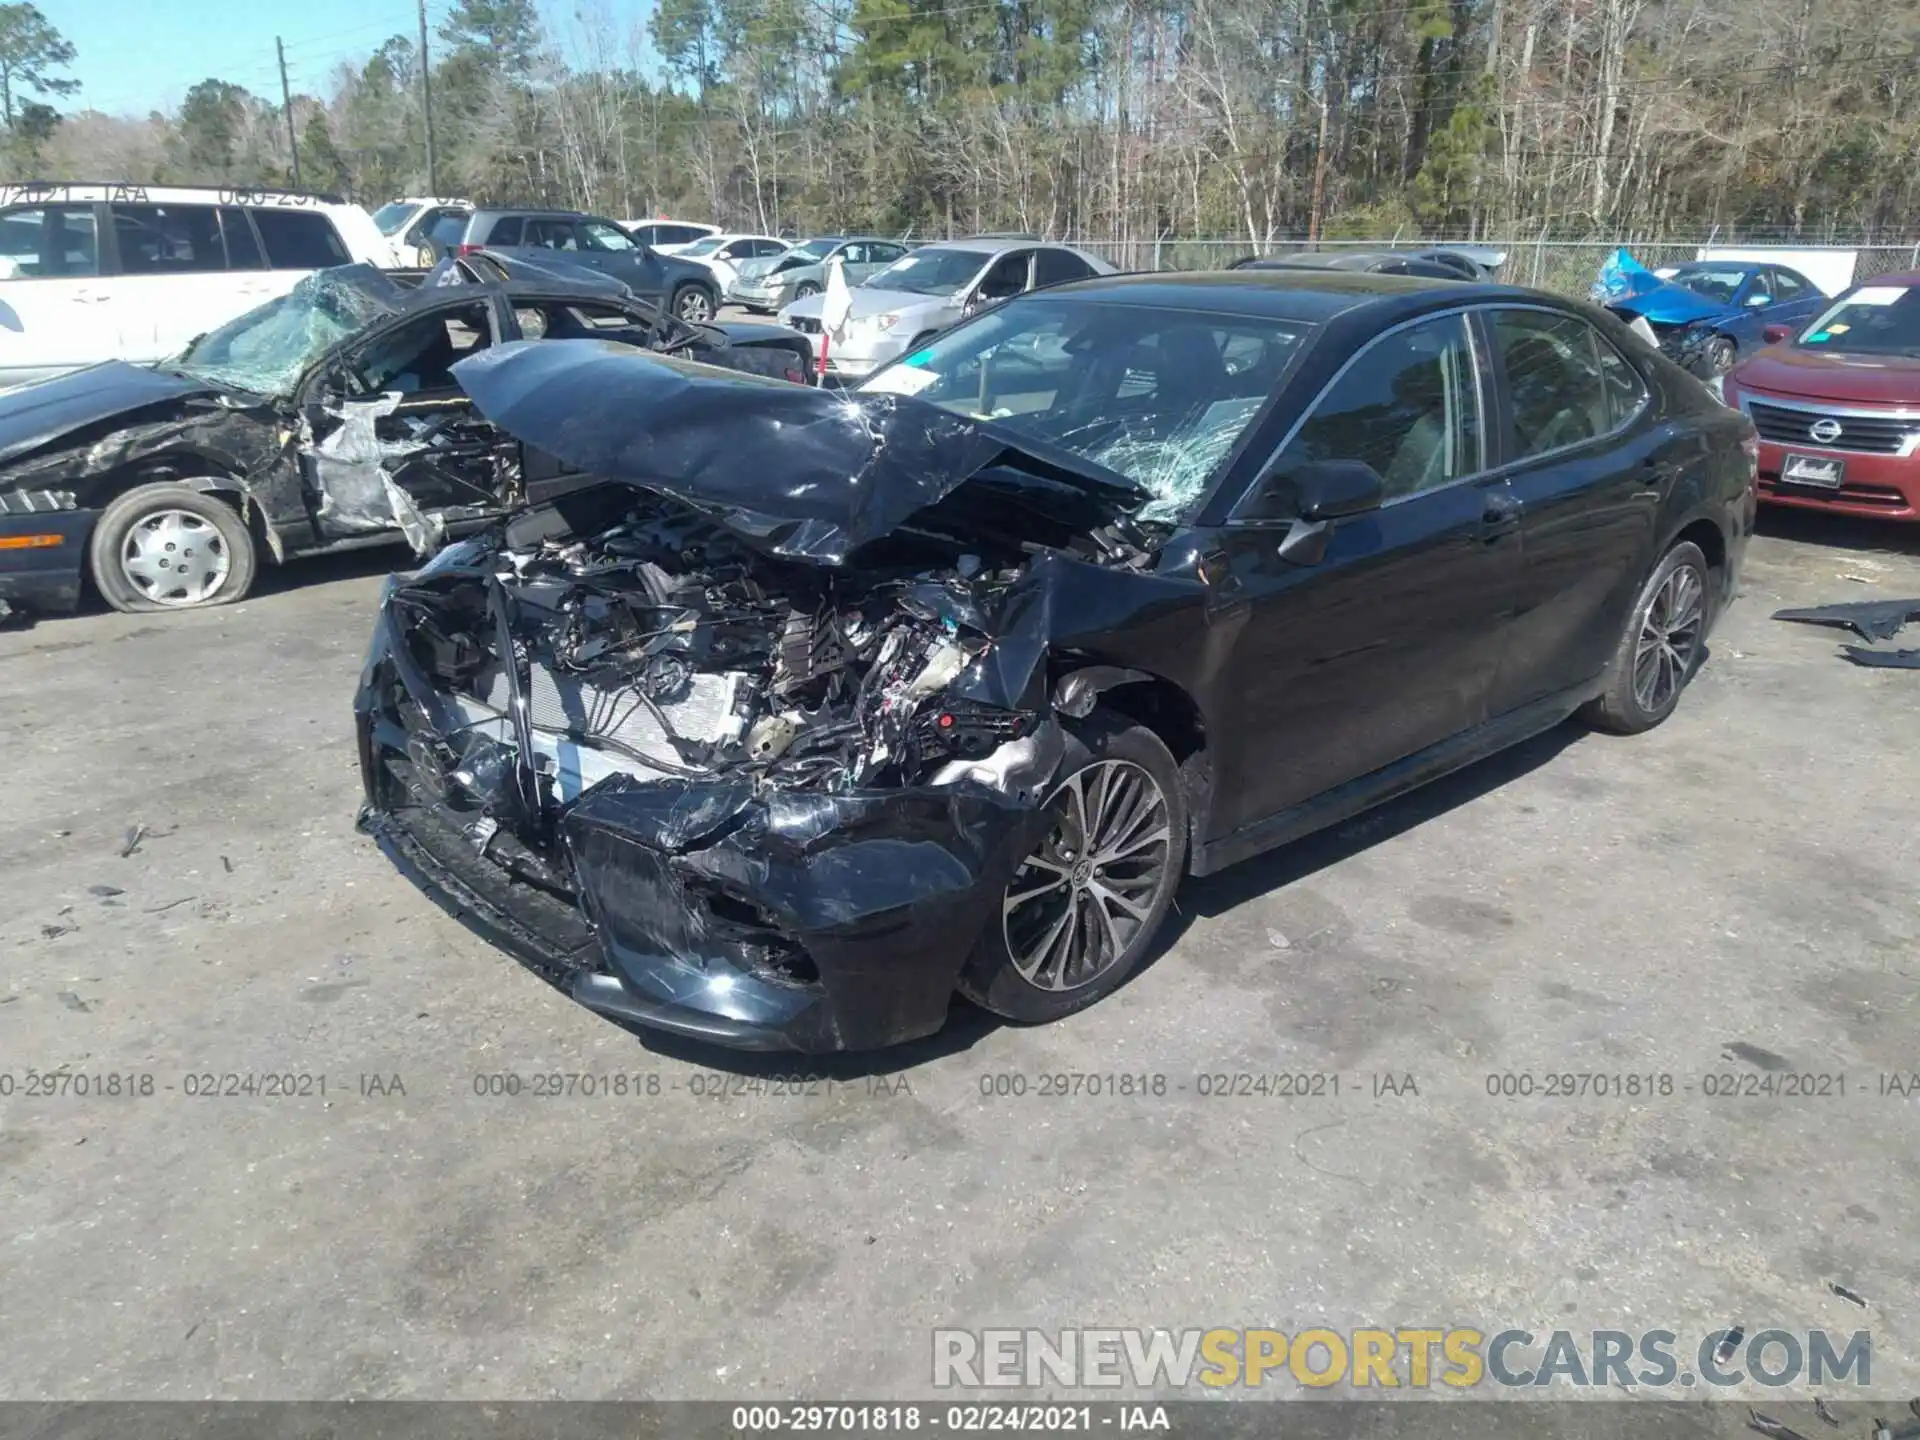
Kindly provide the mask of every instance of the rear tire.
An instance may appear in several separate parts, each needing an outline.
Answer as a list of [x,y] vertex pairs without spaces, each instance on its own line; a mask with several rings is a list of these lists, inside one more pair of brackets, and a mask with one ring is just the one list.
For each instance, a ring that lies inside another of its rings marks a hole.
[[89,563],[95,585],[108,605],[127,614],[203,608],[236,602],[248,595],[256,575],[258,552],[242,515],[218,497],[179,483],[142,484],[110,503],[96,524],[89,545]]
[[1705,655],[1705,636],[1713,617],[1712,574],[1702,551],[1692,542],[1680,542],[1667,551],[1646,582],[1631,610],[1611,666],[1606,690],[1581,710],[1579,717],[1594,728],[1614,734],[1637,734],[1651,729],[1670,716]]
[[959,980],[960,993],[997,1016],[1023,1023],[1044,1023],[1087,1008],[1120,986],[1137,968],[1153,944],[1183,873],[1187,847],[1187,819],[1177,764],[1157,734],[1108,711],[1099,709],[1068,733],[1066,753],[1045,803],[1055,820],[1007,886],[999,915],[991,919]]

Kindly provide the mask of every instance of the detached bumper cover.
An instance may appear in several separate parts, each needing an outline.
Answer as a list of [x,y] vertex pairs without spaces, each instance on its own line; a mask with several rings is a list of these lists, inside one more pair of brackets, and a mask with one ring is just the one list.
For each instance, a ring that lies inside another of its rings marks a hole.
[[1044,817],[1032,807],[977,785],[840,793],[762,790],[736,779],[641,782],[619,775],[550,810],[556,877],[535,877],[507,826],[493,826],[484,803],[419,770],[424,751],[390,704],[400,679],[384,612],[356,703],[366,801],[358,822],[410,881],[456,918],[595,1010],[643,1025],[745,1049],[869,1050],[931,1033],[942,1027],[959,974]]

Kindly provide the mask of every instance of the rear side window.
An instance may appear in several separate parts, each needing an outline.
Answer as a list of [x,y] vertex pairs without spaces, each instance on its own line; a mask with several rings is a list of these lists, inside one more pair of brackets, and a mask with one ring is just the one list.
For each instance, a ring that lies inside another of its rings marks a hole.
[[68,276],[93,276],[99,273],[98,239],[93,206],[80,205],[10,210],[0,217],[0,279],[42,278]]
[[121,273],[127,275],[172,275],[224,271],[227,266],[216,207],[191,205],[115,205],[110,207]]
[[219,222],[226,248],[228,269],[251,270],[267,268],[254,232],[245,211],[237,207],[222,207],[219,212]]
[[1063,250],[1041,250],[1036,254],[1034,281],[1035,288],[1087,277],[1093,273],[1091,267],[1071,253]]
[[1319,401],[1282,454],[1291,461],[1354,460],[1366,462],[1382,476],[1388,501],[1432,490],[1482,469],[1479,389],[1465,318],[1455,315],[1426,321],[1383,336],[1365,349]]
[[1523,310],[1501,310],[1494,312],[1494,337],[1506,374],[1513,415],[1514,459],[1524,459],[1607,435],[1638,410],[1643,393],[1639,376],[1588,323],[1575,317]]
[[312,270],[351,263],[351,256],[328,219],[322,214],[286,209],[262,207],[250,211],[272,268]]
[[524,227],[522,218],[515,216],[498,219],[494,222],[485,243],[502,246],[516,246],[521,245]]

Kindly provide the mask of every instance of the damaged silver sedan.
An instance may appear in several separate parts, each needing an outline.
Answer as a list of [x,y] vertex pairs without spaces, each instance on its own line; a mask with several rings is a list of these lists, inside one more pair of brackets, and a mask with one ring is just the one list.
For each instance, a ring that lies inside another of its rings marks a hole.
[[1502,290],[1356,276],[1255,275],[1109,278],[1021,298],[975,317],[843,396],[580,341],[499,347],[455,367],[480,416],[561,464],[515,515],[389,583],[356,702],[368,834],[438,904],[598,1012],[743,1048],[866,1049],[933,1032],[956,992],[1019,1022],[1056,1019],[1107,995],[1145,962],[1180,882],[1320,827],[1558,722],[1578,709],[1613,730],[1647,729],[1672,713],[1732,585],[1753,512],[1742,422],[1597,312]]
[[261,564],[406,538],[422,556],[520,502],[525,473],[552,466],[477,420],[449,370],[454,363],[493,345],[546,336],[586,336],[803,382],[811,375],[808,342],[798,333],[767,325],[693,326],[664,316],[603,275],[538,267],[480,253],[445,262],[430,275],[402,277],[359,264],[318,272],[281,296],[198,338],[175,360],[153,368],[112,361],[0,396],[0,606],[52,613],[72,609],[89,579],[108,604],[122,611],[165,611],[229,603],[247,595]]

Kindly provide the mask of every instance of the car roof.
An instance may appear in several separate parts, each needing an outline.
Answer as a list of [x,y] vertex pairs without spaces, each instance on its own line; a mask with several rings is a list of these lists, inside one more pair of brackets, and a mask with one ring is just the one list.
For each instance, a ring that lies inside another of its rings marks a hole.
[[1092,277],[1045,289],[1044,296],[1096,298],[1108,302],[1253,316],[1318,325],[1360,308],[1378,308],[1391,320],[1453,305],[1517,299],[1563,304],[1562,299],[1510,286],[1313,267],[1202,272],[1148,272]]
[[1865,286],[1911,287],[1920,286],[1920,271],[1911,271],[1877,276],[1866,278],[1856,278],[1854,282],[1848,286],[1848,291]]
[[61,203],[178,204],[218,204],[259,208],[300,208],[345,207],[349,205],[339,194],[285,189],[236,189],[232,187],[177,185],[151,185],[119,181],[30,181],[0,185],[0,205]]
[[984,236],[971,238],[965,237],[928,242],[918,247],[920,251],[947,249],[962,250],[986,254],[996,254],[1016,249],[1031,248],[1074,249],[1065,242],[1045,241],[1027,237]]

